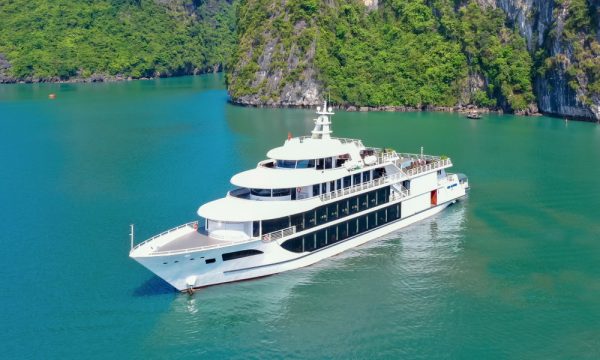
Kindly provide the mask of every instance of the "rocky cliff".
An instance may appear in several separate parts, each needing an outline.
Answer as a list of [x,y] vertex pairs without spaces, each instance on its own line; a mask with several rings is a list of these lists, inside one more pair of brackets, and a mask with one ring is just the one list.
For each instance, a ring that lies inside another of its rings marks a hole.
[[[477,0],[461,1],[439,0],[375,0],[349,1],[285,0],[278,2],[247,0],[242,3],[238,20],[240,43],[228,82],[232,101],[247,105],[288,106],[314,105],[323,97],[330,96],[339,104],[382,107],[389,105],[418,107],[476,105],[524,113],[536,112],[532,100],[545,113],[600,121],[600,89],[599,0]],[[490,41],[477,35],[498,34]],[[526,56],[522,53],[519,36],[523,38]],[[356,9],[353,3],[360,3],[365,10]],[[402,64],[408,57],[413,63]]]

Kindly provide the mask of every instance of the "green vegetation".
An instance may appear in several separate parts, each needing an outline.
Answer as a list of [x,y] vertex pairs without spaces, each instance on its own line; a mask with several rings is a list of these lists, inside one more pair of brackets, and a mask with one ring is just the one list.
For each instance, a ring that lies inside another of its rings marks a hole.
[[[332,0],[327,2],[312,0],[288,0],[283,3],[261,0],[243,0],[240,5],[239,30],[241,41],[234,62],[234,76],[229,76],[229,88],[233,98],[260,93],[270,99],[276,97],[278,88],[265,89],[266,83],[257,79],[257,73],[265,68],[265,60],[261,57],[266,46],[276,45],[271,53],[275,59],[267,62],[266,71],[270,75],[282,70],[285,84],[301,81],[306,67],[314,67],[322,87],[336,103],[373,106],[394,105],[423,106],[427,105],[452,106],[461,103],[476,103],[483,106],[498,106],[518,110],[526,108],[534,99],[532,88],[532,61],[522,37],[507,26],[506,17],[500,10],[484,9],[472,1],[458,8],[455,0],[380,0],[378,10],[369,11],[360,0]],[[472,93],[467,87],[469,76],[477,76],[485,78],[485,85]],[[313,59],[311,46],[316,42],[316,54]],[[290,67],[297,59],[299,67]]]
[[0,51],[11,64],[7,74],[19,79],[29,78],[50,79],[54,78],[67,79],[75,76],[88,77],[94,74],[131,76],[135,78],[164,75],[185,74],[205,71],[226,63],[235,43],[235,5],[223,0],[168,0],[164,1],[144,0],[0,0]]

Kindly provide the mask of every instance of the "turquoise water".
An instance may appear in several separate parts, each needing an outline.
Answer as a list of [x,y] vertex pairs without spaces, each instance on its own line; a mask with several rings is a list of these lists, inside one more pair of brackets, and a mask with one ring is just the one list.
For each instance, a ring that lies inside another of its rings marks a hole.
[[[257,358],[416,358],[531,359],[600,357],[600,186],[600,125],[540,117],[487,116],[478,121],[447,113],[342,113],[333,117],[335,136],[362,138],[366,145],[391,147],[403,151],[451,155],[456,170],[469,175],[472,187],[469,198],[435,217],[310,267],[258,280],[205,288],[191,297],[173,292],[168,286],[129,258],[128,224],[136,223],[138,241],[194,218],[198,205],[223,195],[233,174],[256,165],[270,148],[281,145],[290,130],[295,136],[311,131],[312,111],[281,109],[249,109],[229,105],[220,75],[108,84],[51,84],[0,86],[0,175],[1,263],[0,322],[2,358]],[[52,91],[58,99],[47,99]]]

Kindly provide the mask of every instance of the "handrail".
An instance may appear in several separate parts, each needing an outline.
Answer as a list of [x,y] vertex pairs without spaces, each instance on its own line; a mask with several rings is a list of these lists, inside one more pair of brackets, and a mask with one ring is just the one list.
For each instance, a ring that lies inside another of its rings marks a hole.
[[155,239],[163,236],[167,234],[180,229],[187,226],[192,226],[190,227],[194,228],[194,223],[196,226],[195,228],[197,228],[198,223],[197,219],[196,221],[189,222],[178,226],[163,232],[148,239],[134,246],[131,250],[132,251]]
[[355,185],[342,189],[337,190],[324,194],[319,195],[321,201],[327,201],[342,196],[347,195],[363,190],[372,188],[380,185],[385,183],[389,183],[401,179],[403,174],[399,172],[399,173],[388,175],[366,182]]
[[283,238],[292,235],[296,233],[296,227],[295,225],[287,228],[275,231],[265,234],[262,235],[262,238],[263,242],[269,242]]
[[233,244],[239,244],[243,242],[223,242],[221,243],[213,244],[200,246],[196,247],[181,249],[174,250],[154,251],[153,250],[152,255],[165,255],[179,253],[185,253],[195,251],[221,247],[227,246]]
[[444,166],[451,165],[452,165],[451,161],[448,157],[448,159],[445,159],[433,162],[429,164],[419,166],[414,168],[408,169],[403,169],[403,171],[407,176],[411,176],[422,173],[423,172],[430,171]]

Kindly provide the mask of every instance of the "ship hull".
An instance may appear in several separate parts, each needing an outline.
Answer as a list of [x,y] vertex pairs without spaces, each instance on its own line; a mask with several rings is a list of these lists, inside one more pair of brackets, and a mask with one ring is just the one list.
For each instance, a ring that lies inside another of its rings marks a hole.
[[232,252],[246,250],[259,250],[262,254],[223,262],[222,254],[225,252],[223,248],[200,251],[177,255],[134,257],[134,259],[166,281],[179,291],[184,291],[214,285],[257,278],[275,274],[311,265],[317,262],[368,242],[432,216],[442,211],[451,204],[455,203],[458,199],[454,199],[395,221],[311,252],[295,253],[286,250],[276,241],[266,243],[260,240],[253,241],[227,247],[226,252]]

